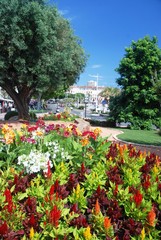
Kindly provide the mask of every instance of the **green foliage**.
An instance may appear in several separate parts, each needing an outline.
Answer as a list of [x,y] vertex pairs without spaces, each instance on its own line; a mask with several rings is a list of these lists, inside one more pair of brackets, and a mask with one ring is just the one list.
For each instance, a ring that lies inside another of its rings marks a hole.
[[42,1],[31,1],[11,0],[13,1],[0,0],[0,81],[0,85],[11,97],[14,101],[20,117],[23,118],[27,118],[28,114],[28,102],[33,94],[37,92],[45,93],[49,95],[59,90],[67,89],[71,85],[76,82],[80,74],[84,69],[86,62],[86,56],[82,47],[81,46],[81,41],[74,34],[68,21],[61,16],[56,8],[47,5]]
[[133,41],[130,47],[125,49],[126,51],[124,58],[121,61],[119,67],[115,70],[121,75],[117,80],[118,85],[122,88],[121,94],[111,99],[110,108],[111,111],[110,116],[119,122],[123,121],[130,122],[133,128],[144,129],[149,129],[153,120],[158,116],[160,109],[159,99],[153,83],[154,79],[154,73],[158,72],[158,76],[160,75],[161,63],[161,51],[157,45],[157,41],[156,37],[153,37],[152,40],[148,37],[144,37],[146,38],[141,39],[136,42]]

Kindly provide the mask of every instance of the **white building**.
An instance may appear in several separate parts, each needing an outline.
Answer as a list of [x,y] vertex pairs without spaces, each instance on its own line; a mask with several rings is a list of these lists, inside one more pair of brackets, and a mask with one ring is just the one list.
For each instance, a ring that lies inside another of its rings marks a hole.
[[106,87],[102,86],[97,86],[97,82],[93,81],[88,81],[87,85],[81,86],[74,85],[70,87],[68,93],[72,94],[81,93],[85,95],[87,97],[88,97],[90,102],[95,102],[97,98],[98,102],[99,102],[103,99],[99,96],[98,96],[101,91]]

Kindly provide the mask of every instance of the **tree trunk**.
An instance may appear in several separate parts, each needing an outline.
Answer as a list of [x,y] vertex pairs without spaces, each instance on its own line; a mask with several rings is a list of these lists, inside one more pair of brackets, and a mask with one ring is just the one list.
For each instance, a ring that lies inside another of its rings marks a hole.
[[42,93],[39,93],[38,95],[38,99],[37,110],[41,110],[41,101]]
[[21,102],[19,99],[19,101],[15,101],[15,103],[18,113],[18,118],[21,119],[26,120],[30,120],[29,109],[28,105],[28,101],[25,101],[27,100],[21,98]]
[[21,119],[26,120],[30,120],[29,108],[28,103],[29,103],[31,90],[30,88],[26,86],[22,88],[20,94],[11,87],[7,85],[5,85],[4,88],[9,95],[12,99],[14,102],[16,110],[17,108],[18,114],[18,118]]

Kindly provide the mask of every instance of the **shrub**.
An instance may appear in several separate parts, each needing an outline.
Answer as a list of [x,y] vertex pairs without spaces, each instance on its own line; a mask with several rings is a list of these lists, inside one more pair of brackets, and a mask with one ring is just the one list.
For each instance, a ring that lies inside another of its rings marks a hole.
[[32,121],[36,121],[37,119],[36,113],[33,111],[31,111],[29,112],[30,116],[30,120]]
[[86,107],[83,106],[79,106],[78,109],[82,110]]
[[6,113],[4,117],[4,121],[5,119],[6,121],[10,119],[11,117],[18,116],[18,112],[16,111],[10,111]]

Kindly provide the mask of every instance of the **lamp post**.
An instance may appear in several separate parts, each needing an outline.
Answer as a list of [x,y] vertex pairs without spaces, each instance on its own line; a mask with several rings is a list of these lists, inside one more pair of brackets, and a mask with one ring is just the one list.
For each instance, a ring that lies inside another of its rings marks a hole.
[[96,111],[97,113],[98,105],[98,80],[103,77],[99,76],[99,74],[96,75],[90,75],[88,76],[96,78]]
[[85,119],[86,117],[87,109],[87,105],[89,100],[88,97],[85,97],[84,101],[85,105]]

